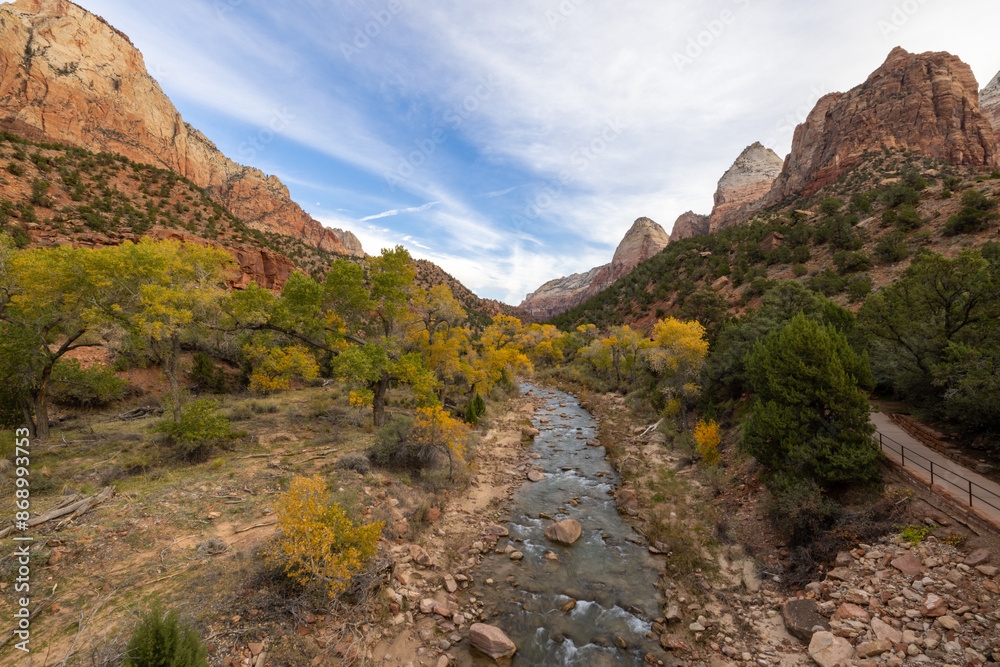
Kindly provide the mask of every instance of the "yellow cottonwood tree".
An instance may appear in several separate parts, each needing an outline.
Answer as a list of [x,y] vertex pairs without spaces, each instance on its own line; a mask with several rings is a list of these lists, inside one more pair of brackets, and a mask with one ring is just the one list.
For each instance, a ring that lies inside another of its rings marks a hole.
[[594,339],[581,353],[584,357],[590,360],[597,370],[604,371],[619,389],[623,386],[623,377],[627,380],[629,386],[634,386],[640,365],[640,353],[650,345],[649,340],[639,331],[633,329],[627,325],[612,327],[608,336]]
[[719,463],[720,459],[718,448],[721,441],[719,430],[719,425],[713,420],[705,421],[700,419],[696,425],[694,431],[694,435],[696,443],[696,451],[702,458],[706,465],[713,467]]
[[419,408],[411,432],[411,436],[418,444],[443,452],[448,456],[449,464],[449,479],[453,479],[454,465],[455,461],[463,462],[466,451],[466,446],[470,433],[469,427],[463,422],[453,417],[438,405],[424,408]]
[[519,345],[518,340],[523,328],[522,322],[516,317],[501,314],[494,317],[492,322],[482,333],[475,349],[471,351],[469,356],[470,370],[470,377],[474,390],[482,396],[488,396],[496,384],[506,377],[508,378],[519,372],[533,372],[533,365]]
[[384,526],[382,522],[359,525],[353,522],[341,506],[333,501],[325,481],[318,477],[297,477],[292,480],[288,491],[281,495],[275,505],[280,533],[264,554],[268,562],[282,568],[289,577],[303,585],[315,580],[324,582],[331,597],[338,595],[346,589],[353,575],[360,571],[377,553],[377,541]]
[[289,390],[293,379],[309,381],[318,377],[320,370],[319,365],[311,352],[304,345],[292,345],[281,347],[270,347],[259,343],[244,346],[244,355],[250,360],[253,370],[251,374],[249,388],[251,392],[264,393]]
[[658,321],[654,327],[652,342],[645,352],[647,362],[659,380],[659,387],[669,402],[673,402],[679,410],[683,424],[686,428],[687,407],[699,396],[701,388],[697,383],[708,353],[709,344],[705,336],[705,328],[696,321],[683,322],[672,317]]

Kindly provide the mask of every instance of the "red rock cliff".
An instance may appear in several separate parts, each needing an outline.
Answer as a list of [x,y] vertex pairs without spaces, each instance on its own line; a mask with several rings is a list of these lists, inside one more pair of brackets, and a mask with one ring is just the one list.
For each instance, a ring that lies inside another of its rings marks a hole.
[[888,148],[910,150],[962,165],[996,167],[998,158],[997,141],[990,123],[980,111],[978,85],[970,67],[955,56],[942,52],[912,54],[897,46],[883,63],[864,83],[845,93],[832,93],[821,98],[804,123],[796,127],[791,150],[781,173],[767,197],[768,203],[775,203],[787,196],[799,193],[808,194],[836,180],[859,161],[864,153]]
[[168,168],[209,190],[213,197],[253,228],[300,238],[306,243],[337,254],[364,256],[352,234],[346,232],[349,249],[335,232],[312,218],[290,199],[288,189],[275,177],[230,161],[203,135],[186,123],[146,69],[142,55],[125,35],[99,17],[66,0],[19,0],[0,5],[0,127],[37,140],[47,140],[85,147],[93,151],[118,153],[137,161]]

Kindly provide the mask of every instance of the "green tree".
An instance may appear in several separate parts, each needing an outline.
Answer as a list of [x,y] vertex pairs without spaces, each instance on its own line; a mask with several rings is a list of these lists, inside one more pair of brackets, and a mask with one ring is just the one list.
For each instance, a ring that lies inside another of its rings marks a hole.
[[870,296],[859,312],[859,318],[864,330],[872,339],[876,377],[935,416],[952,419],[969,427],[977,423],[981,427],[991,423],[992,395],[1000,386],[993,373],[1000,348],[1000,261],[987,259],[981,250],[965,250],[953,259],[925,251],[920,252],[899,280]]
[[407,350],[406,325],[411,319],[409,305],[413,275],[409,253],[402,247],[383,250],[381,255],[358,262],[341,259],[332,264],[324,282],[320,283],[302,274],[292,274],[279,297],[254,286],[230,296],[224,308],[233,331],[276,333],[325,353],[332,374],[342,379],[361,384],[366,389],[357,396],[364,395],[371,404],[374,425],[384,425],[386,394],[394,382],[410,383],[421,403],[435,403],[436,378],[425,366],[420,353]]
[[106,305],[92,288],[94,275],[89,263],[92,251],[63,246],[49,249],[33,249],[18,251],[9,236],[0,234],[0,353],[0,366],[4,380],[0,395],[3,399],[8,420],[18,412],[36,437],[47,438],[50,434],[48,413],[52,375],[56,365],[68,352],[83,347],[102,345],[87,314],[96,305]]
[[872,480],[877,474],[878,453],[870,441],[875,430],[869,419],[869,408],[865,390],[874,386],[867,358],[852,350],[845,335],[834,328],[817,323],[800,313],[779,331],[773,332],[757,344],[746,360],[747,372],[756,397],[751,413],[743,428],[743,445],[765,469],[772,484],[785,483],[790,479],[813,480],[823,487],[854,480]]

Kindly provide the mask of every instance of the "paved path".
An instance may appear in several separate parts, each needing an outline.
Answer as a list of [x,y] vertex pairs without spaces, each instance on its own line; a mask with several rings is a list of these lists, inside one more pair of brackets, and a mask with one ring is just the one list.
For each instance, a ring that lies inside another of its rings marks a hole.
[[970,480],[972,495],[972,507],[978,515],[1000,529],[1000,485],[965,467],[919,441],[883,413],[871,413],[871,420],[881,436],[882,448],[887,458],[897,464],[902,464],[906,472],[932,485],[935,492],[947,494],[964,506],[970,506]]

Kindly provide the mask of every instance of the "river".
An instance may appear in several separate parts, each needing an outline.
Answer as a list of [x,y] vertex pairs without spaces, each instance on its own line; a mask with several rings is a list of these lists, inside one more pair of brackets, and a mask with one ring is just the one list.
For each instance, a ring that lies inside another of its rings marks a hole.
[[[597,422],[570,394],[523,384],[522,392],[541,400],[532,421],[540,433],[527,454],[546,477],[541,482],[525,482],[509,506],[508,538],[500,538],[494,551],[488,553],[474,575],[487,607],[498,613],[485,621],[503,629],[518,647],[512,666],[585,665],[642,665],[645,654],[658,647],[651,633],[651,620],[659,616],[664,601],[655,586],[659,573],[641,538],[619,515],[611,492],[619,483],[618,475],[606,459],[604,447],[586,444],[596,438]],[[570,547],[547,540],[543,532],[553,521],[572,518],[582,524],[582,537]],[[524,557],[515,562],[503,551],[508,543]],[[577,602],[571,611],[562,611],[572,599]],[[545,557],[548,552],[556,554],[558,561]],[[476,659],[471,664],[490,664]],[[495,583],[484,587],[487,578]]]

